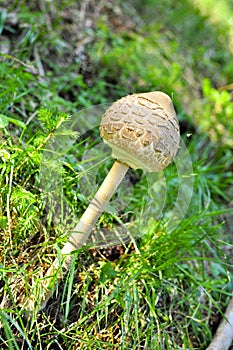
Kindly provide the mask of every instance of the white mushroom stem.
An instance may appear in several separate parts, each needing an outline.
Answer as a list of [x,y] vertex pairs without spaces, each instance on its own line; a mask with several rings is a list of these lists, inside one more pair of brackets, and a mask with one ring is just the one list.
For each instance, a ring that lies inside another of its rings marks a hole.
[[[175,156],[178,150],[180,137],[178,120],[170,97],[163,93],[154,91],[146,93],[129,95],[120,99],[112,104],[105,113],[100,124],[100,133],[103,139],[113,149],[112,156],[117,159],[109,173],[77,225],[68,239],[61,252],[61,257],[57,258],[47,272],[44,281],[42,290],[42,295],[38,296],[41,301],[40,308],[45,306],[53,291],[56,284],[69,269],[73,260],[73,256],[72,252],[81,247],[87,239],[101,213],[103,212],[112,196],[128,170],[128,166],[134,169],[143,169],[150,172],[159,171],[165,168],[172,160]],[[35,305],[32,299],[28,305],[29,310],[33,310]],[[39,294],[41,290],[39,285]]]
[[[111,169],[81,218],[79,222],[75,227],[61,251],[61,256],[55,260],[46,273],[44,282],[42,285],[42,295],[40,309],[45,307],[49,299],[53,293],[55,287],[65,273],[68,272],[73,260],[73,256],[72,252],[82,247],[96,223],[101,213],[105,210],[106,206],[122,181],[128,169],[128,166],[116,160]],[[36,304],[31,300],[28,305],[29,310],[33,310]]]

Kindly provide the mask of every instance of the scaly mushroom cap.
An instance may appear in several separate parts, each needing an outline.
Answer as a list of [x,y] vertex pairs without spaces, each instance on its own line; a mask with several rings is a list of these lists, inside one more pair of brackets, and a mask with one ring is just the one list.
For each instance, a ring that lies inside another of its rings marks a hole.
[[109,107],[103,116],[100,128],[100,134],[103,139],[112,149],[112,156],[132,168],[135,169],[141,168],[150,172],[155,172],[164,169],[172,160],[175,156],[178,150],[180,137],[178,120],[170,97],[164,93],[160,92],[145,93],[129,95],[118,100]]

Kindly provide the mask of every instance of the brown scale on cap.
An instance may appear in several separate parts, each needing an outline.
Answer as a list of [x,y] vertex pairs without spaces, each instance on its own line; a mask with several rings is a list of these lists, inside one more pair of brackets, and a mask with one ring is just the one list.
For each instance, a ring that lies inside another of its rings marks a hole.
[[178,150],[180,137],[178,121],[176,115],[172,102],[169,96],[161,92],[150,92],[146,93],[129,95],[113,103],[104,114],[100,127],[100,133],[103,139],[112,149],[112,156],[118,160],[134,169],[141,168],[150,172],[162,170],[170,163],[175,156]]

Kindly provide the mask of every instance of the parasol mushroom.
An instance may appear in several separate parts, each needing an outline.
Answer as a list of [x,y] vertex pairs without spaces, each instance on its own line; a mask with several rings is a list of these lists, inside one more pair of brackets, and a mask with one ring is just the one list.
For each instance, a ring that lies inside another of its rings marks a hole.
[[[72,252],[80,248],[86,241],[101,213],[105,210],[106,206],[124,177],[129,167],[136,169],[143,169],[149,172],[155,172],[160,171],[166,167],[172,160],[175,156],[178,150],[180,137],[178,120],[170,97],[164,93],[160,92],[149,92],[147,93],[135,94],[124,97],[113,103],[107,110],[103,116],[100,128],[100,133],[104,142],[108,144],[112,149],[112,156],[116,160],[108,174],[77,225],[71,233],[61,252],[60,260],[57,258],[48,270],[43,281],[43,290],[40,308],[44,308],[52,293],[56,284],[69,269],[73,259]],[[34,302],[29,301],[29,310],[34,309]]]

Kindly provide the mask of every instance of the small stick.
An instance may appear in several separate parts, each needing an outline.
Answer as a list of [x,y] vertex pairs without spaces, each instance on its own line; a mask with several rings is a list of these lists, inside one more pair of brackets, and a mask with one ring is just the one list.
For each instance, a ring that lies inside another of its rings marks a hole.
[[207,348],[206,350],[228,350],[230,347],[232,343],[233,337],[233,296],[230,300],[223,318],[213,338],[210,344]]

